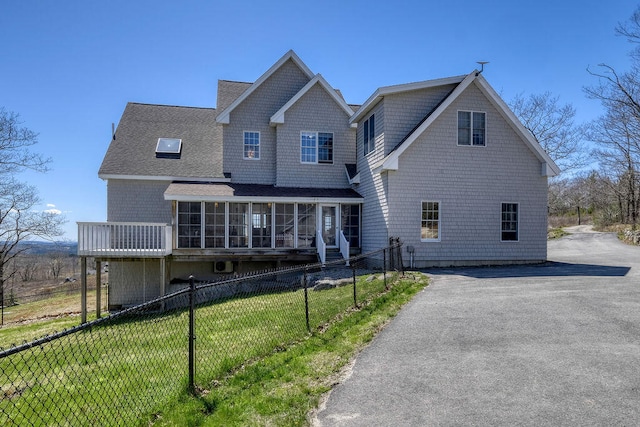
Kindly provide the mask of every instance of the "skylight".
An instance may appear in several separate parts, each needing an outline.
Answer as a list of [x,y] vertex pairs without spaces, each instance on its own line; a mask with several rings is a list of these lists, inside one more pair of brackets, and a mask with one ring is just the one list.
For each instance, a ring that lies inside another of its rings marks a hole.
[[181,150],[181,139],[173,138],[159,138],[157,143],[156,150],[156,154],[180,154]]

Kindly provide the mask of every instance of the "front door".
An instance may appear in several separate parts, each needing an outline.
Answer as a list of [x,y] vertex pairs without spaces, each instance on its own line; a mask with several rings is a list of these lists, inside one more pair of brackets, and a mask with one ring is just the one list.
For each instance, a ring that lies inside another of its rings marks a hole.
[[338,229],[337,219],[338,205],[322,205],[321,210],[321,217],[322,237],[327,247],[333,248],[337,247],[338,237]]

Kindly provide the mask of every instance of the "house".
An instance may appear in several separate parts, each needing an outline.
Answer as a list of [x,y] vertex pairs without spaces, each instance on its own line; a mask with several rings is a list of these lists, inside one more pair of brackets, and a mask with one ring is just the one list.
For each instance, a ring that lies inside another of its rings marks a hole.
[[290,50],[253,83],[219,81],[216,109],[128,103],[99,170],[99,176],[107,182],[107,221],[103,223],[79,223],[79,256],[96,258],[98,263],[109,261],[109,307],[124,307],[164,294],[193,275],[201,279],[294,263],[325,261],[328,252],[343,258],[385,247],[392,235],[405,242],[407,266],[464,265],[543,262],[546,258],[547,178],[560,170],[477,70],[467,75],[379,88],[360,106],[351,104],[319,74],[315,74]]

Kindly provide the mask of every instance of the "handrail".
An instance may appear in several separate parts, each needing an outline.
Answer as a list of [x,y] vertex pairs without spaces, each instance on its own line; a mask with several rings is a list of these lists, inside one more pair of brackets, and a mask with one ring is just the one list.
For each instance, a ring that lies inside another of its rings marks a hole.
[[316,239],[316,244],[321,264],[324,266],[326,261],[326,244],[323,239],[322,235],[322,231],[319,229],[317,230]]
[[340,238],[339,236],[340,244],[340,252],[343,258],[346,259],[346,266],[349,266],[350,248],[349,242],[347,240],[342,230],[340,230]]
[[111,256],[140,257],[154,257],[170,255],[172,251],[172,237],[171,225],[159,223],[125,222],[78,222],[78,256]]

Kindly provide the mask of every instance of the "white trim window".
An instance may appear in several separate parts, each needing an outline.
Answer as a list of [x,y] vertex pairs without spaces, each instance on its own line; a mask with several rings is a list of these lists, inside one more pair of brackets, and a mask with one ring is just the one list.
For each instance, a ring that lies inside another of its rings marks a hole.
[[440,202],[436,201],[422,201],[421,220],[421,241],[440,241],[441,236],[440,229]]
[[314,164],[318,163],[331,164],[333,163],[333,133],[325,132],[321,132],[301,131],[301,137],[300,150],[301,155],[300,159],[301,163],[310,163]]
[[371,152],[375,150],[375,114],[373,114],[363,123],[363,148],[365,156]]
[[200,248],[202,245],[202,226],[201,222],[202,218],[201,211],[201,202],[178,202],[177,222],[178,244],[178,248]]
[[260,160],[260,132],[254,131],[244,131],[244,139],[243,158],[247,160]]
[[471,146],[486,146],[486,113],[482,112],[468,111],[458,111],[458,145]]
[[518,241],[519,239],[519,203],[502,203],[501,214],[501,241]]

